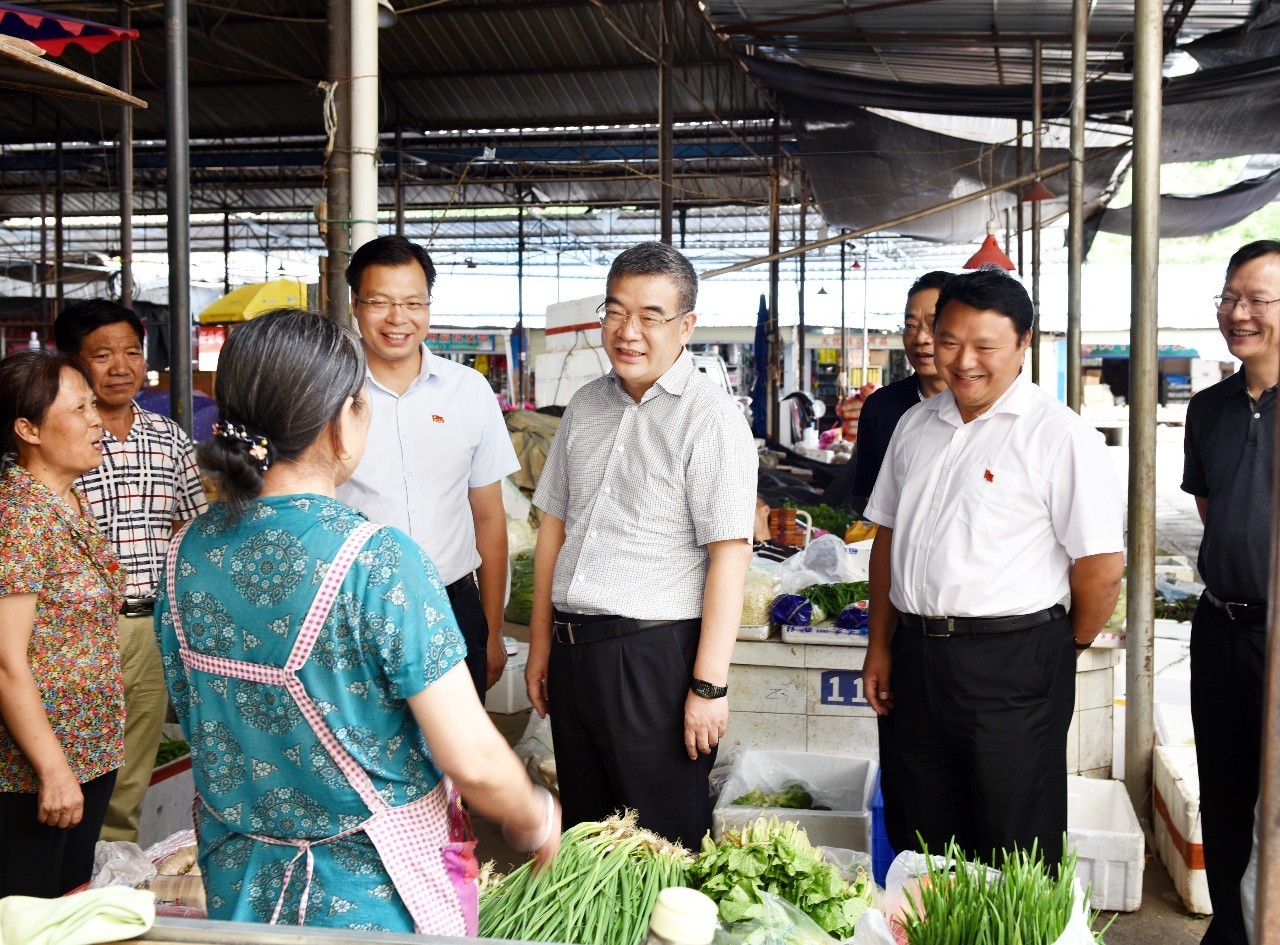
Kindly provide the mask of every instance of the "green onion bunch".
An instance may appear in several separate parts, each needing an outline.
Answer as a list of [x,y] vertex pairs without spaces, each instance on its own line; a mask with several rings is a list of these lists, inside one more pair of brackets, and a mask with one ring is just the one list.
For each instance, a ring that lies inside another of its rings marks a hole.
[[903,924],[908,945],[1050,945],[1060,937],[1068,924],[1074,904],[1075,852],[1068,849],[1055,876],[1051,875],[1036,849],[1006,853],[999,874],[980,863],[967,863],[963,852],[953,840],[940,863],[925,854],[929,868],[914,895],[909,891]]
[[686,874],[693,857],[682,847],[637,826],[634,811],[599,822],[579,823],[564,832],[558,857],[546,868],[538,870],[530,860],[499,880],[482,886],[479,907],[479,933],[480,937],[588,945],[636,945],[647,931],[649,917],[661,888],[687,885]]

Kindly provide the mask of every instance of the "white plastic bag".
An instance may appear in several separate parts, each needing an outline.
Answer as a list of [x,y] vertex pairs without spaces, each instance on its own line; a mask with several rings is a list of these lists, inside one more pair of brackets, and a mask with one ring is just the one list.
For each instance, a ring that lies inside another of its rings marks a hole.
[[780,569],[780,594],[794,594],[807,587],[820,584],[846,583],[866,579],[865,571],[855,564],[855,558],[849,554],[841,537],[825,535],[812,540],[803,551],[782,562]]
[[127,841],[98,841],[95,847],[93,870],[89,888],[99,888],[115,885],[134,887],[139,886],[157,873],[155,866],[136,843]]
[[523,761],[531,778],[558,796],[558,780],[555,761],[550,716],[542,717],[535,711],[530,713],[529,721],[522,736],[513,748],[515,754]]

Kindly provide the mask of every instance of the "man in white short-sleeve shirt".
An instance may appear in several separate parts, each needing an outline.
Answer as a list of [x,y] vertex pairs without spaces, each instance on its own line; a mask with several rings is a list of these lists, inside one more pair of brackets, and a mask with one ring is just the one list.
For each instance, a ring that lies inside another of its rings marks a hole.
[[[933,353],[949,390],[910,409],[899,422],[865,515],[880,526],[871,554],[870,639],[862,676],[869,700],[878,714],[894,713],[894,746],[906,827],[937,852],[954,836],[968,855],[989,857],[993,851],[1038,848],[1052,864],[1059,860],[1067,824],[1066,739],[1074,707],[1075,657],[1092,643],[1115,607],[1123,570],[1123,497],[1101,434],[1023,375],[1033,316],[1032,303],[1020,283],[999,270],[984,270],[955,277],[942,289],[935,316]],[[1070,591],[1070,611],[1058,602]]]
[[486,379],[475,370],[433,354],[423,343],[429,329],[431,293],[437,272],[426,250],[397,235],[371,240],[354,253],[347,271],[354,311],[368,361],[367,395],[372,414],[365,454],[351,479],[337,490],[339,499],[363,511],[372,521],[401,528],[426,550],[446,587],[468,649],[467,664],[481,699],[502,674],[506,659],[501,637],[507,569],[507,534],[501,480],[520,467],[496,399]]

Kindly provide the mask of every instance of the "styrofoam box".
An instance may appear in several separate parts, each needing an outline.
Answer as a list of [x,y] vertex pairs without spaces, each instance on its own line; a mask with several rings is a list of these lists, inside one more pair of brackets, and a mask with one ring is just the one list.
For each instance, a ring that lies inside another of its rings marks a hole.
[[1189,912],[1210,915],[1212,909],[1204,866],[1200,811],[1198,769],[1194,746],[1169,746],[1157,745],[1155,749],[1153,780],[1155,789],[1155,836],[1157,850]]
[[525,669],[527,664],[529,644],[521,641],[517,646],[517,654],[508,658],[503,674],[493,688],[486,693],[485,707],[488,711],[503,714],[510,714],[532,707],[527,695],[525,679]]
[[851,630],[824,623],[816,625],[803,626],[795,625],[783,625],[781,629],[781,638],[784,643],[793,644],[807,644],[861,646],[868,646],[868,629]]
[[605,300],[603,294],[586,298],[553,303],[547,307],[545,330],[546,351],[566,351],[581,345],[601,347],[601,331],[596,310]]
[[[867,806],[867,790],[873,782],[877,763],[873,759],[781,750],[744,749],[725,780],[713,814],[713,835],[718,840],[726,828],[739,829],[759,816],[772,816],[796,823],[805,830],[812,844],[870,853],[871,814]],[[738,806],[731,804],[734,799],[752,790],[776,792],[793,782],[800,782],[813,794],[815,802],[832,808],[826,811]]]
[[1141,905],[1144,864],[1144,836],[1123,782],[1068,775],[1068,841],[1077,852],[1077,875],[1082,883],[1090,885],[1090,906],[1095,909],[1127,912],[1137,910]]

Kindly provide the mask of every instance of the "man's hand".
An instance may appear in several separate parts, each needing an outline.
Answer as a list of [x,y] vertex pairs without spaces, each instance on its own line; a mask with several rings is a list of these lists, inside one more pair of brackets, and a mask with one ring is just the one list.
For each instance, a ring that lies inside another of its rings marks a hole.
[[81,788],[69,768],[64,765],[63,770],[52,776],[41,779],[38,794],[38,821],[48,826],[63,828],[75,827],[82,821],[84,809],[84,800]]
[[487,639],[486,655],[487,669],[487,680],[486,689],[491,689],[496,684],[503,674],[507,661],[507,657],[501,631],[495,632],[491,630]]
[[527,694],[535,712],[542,718],[546,717],[548,708],[547,669],[549,658],[549,643],[538,647],[532,640],[525,667],[525,678]]
[[691,691],[686,695],[685,712],[685,746],[690,760],[696,760],[701,755],[708,754],[719,743],[727,727],[729,709],[728,698],[706,699],[696,695]]
[[894,699],[890,684],[891,676],[892,659],[889,647],[885,646],[868,647],[862,667],[862,680],[867,701],[878,715],[887,715],[892,711]]

